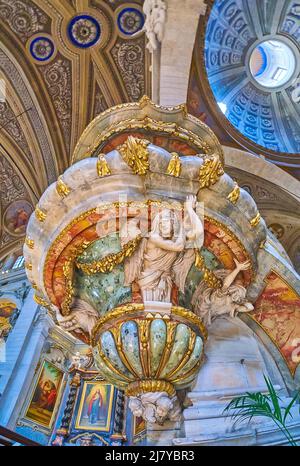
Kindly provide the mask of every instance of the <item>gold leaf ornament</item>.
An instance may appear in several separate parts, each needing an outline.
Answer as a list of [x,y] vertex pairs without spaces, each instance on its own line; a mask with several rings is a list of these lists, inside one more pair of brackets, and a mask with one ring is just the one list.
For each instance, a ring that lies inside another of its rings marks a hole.
[[119,146],[118,149],[122,157],[127,164],[133,171],[136,174],[141,175],[145,175],[149,167],[149,154],[147,146],[151,143],[148,140],[136,138],[130,135],[125,142],[125,143]]
[[208,188],[217,182],[222,175],[224,174],[224,170],[221,162],[218,156],[214,156],[206,159],[200,169],[199,178],[200,188]]
[[71,190],[69,186],[64,182],[61,176],[60,176],[57,181],[56,186],[56,190],[60,197],[64,198],[64,197],[68,196]]
[[240,189],[237,183],[236,182],[235,186],[232,191],[228,194],[227,198],[231,203],[236,204],[240,196]]
[[171,154],[172,156],[167,168],[167,174],[175,177],[179,177],[180,176],[181,168],[181,163],[179,155],[175,152],[174,152]]
[[97,173],[99,177],[102,177],[107,176],[111,174],[111,171],[105,158],[105,154],[101,153],[100,155],[99,153],[97,164]]

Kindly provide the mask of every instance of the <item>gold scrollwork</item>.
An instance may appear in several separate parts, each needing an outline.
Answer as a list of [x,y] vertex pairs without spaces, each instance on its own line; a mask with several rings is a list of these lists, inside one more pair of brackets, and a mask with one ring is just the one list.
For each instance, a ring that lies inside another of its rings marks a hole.
[[57,181],[56,186],[56,190],[60,197],[64,198],[64,197],[68,196],[71,191],[70,187],[64,182],[61,176],[60,176]]
[[175,152],[172,152],[171,154],[172,156],[168,165],[167,170],[167,174],[175,177],[179,177],[180,176],[181,168],[181,163],[179,155]]
[[170,136],[178,138],[192,145],[199,150],[199,153],[207,155],[212,153],[212,149],[208,143],[191,131],[188,130],[179,126],[174,122],[158,121],[146,116],[144,119],[132,119],[124,120],[116,124],[112,124],[108,129],[97,138],[95,144],[91,147],[86,156],[92,156],[97,155],[97,149],[101,150],[102,144],[109,140],[113,136],[125,132],[137,130],[145,131],[150,131],[158,133],[164,133]]
[[200,188],[208,188],[217,182],[222,175],[224,174],[224,170],[221,162],[218,156],[213,156],[205,159],[203,164],[200,169],[199,178]]
[[48,301],[41,297],[35,294],[34,295],[33,297],[35,302],[40,305],[46,308],[49,308],[50,307],[50,303]]
[[121,264],[124,260],[132,255],[136,249],[142,239],[141,235],[137,236],[137,237],[125,244],[120,252],[108,255],[97,261],[90,263],[83,263],[76,261],[76,267],[81,270],[85,273],[89,275],[101,272],[106,273],[111,272],[117,265]]
[[240,196],[240,188],[236,182],[235,186],[232,191],[228,194],[227,198],[232,204],[236,204]]
[[102,153],[98,155],[97,168],[97,173],[99,177],[102,177],[107,176],[111,174],[111,171],[105,158],[105,154],[102,154]]

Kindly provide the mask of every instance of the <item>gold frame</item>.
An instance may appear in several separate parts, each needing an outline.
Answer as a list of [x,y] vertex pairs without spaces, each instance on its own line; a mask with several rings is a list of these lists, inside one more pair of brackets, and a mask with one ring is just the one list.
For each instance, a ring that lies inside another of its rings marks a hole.
[[136,422],[137,416],[133,416],[133,425],[132,434],[133,440],[141,439],[146,435],[147,427],[145,420],[144,423],[145,426],[141,431],[137,432],[136,429]]
[[[32,389],[31,388],[29,402],[26,403],[25,408],[23,412],[22,419],[34,424],[41,426],[49,431],[52,429],[56,416],[58,412],[59,406],[62,396],[63,391],[65,386],[64,381],[66,377],[66,373],[59,367],[50,361],[46,358],[43,358],[37,371]],[[34,394],[40,378],[42,372],[46,362],[54,367],[62,373],[62,377],[57,394],[57,396],[50,421],[48,425],[26,416],[31,405]]]
[[[75,423],[75,430],[82,430],[102,432],[110,432],[110,426],[112,415],[112,410],[115,391],[115,387],[111,384],[105,381],[84,381],[78,410]],[[88,384],[89,385],[107,385],[111,386],[111,393],[109,398],[107,418],[105,427],[94,427],[80,426],[80,422],[82,414],[83,406],[85,399]]]

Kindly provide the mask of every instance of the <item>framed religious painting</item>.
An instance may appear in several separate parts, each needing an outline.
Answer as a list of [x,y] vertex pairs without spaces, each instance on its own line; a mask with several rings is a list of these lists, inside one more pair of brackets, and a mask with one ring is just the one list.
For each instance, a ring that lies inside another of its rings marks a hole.
[[75,428],[81,430],[90,430],[108,432],[110,428],[114,395],[114,389],[113,385],[98,381],[96,382],[85,381],[83,387],[76,420]]
[[41,366],[31,393],[30,401],[25,411],[24,418],[49,429],[51,428],[55,417],[61,392],[62,383],[64,376],[64,372],[53,364],[46,360],[44,360]]
[[142,437],[146,432],[146,425],[145,421],[142,417],[138,416],[134,416],[133,419],[133,436],[134,440],[138,440],[137,439]]

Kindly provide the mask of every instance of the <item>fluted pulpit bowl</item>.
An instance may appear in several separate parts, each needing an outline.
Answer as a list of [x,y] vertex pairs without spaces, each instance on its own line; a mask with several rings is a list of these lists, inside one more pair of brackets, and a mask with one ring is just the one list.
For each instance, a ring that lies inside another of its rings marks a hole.
[[134,396],[148,392],[163,391],[173,396],[176,390],[189,386],[197,374],[203,355],[203,347],[206,336],[206,330],[200,319],[192,312],[180,307],[171,307],[169,312],[165,312],[165,307],[161,306],[161,313],[158,309],[159,302],[153,311],[145,310],[144,304],[130,304],[116,308],[108,313],[96,325],[93,332],[94,357],[99,367],[109,381],[118,387],[125,390],[128,396]]

